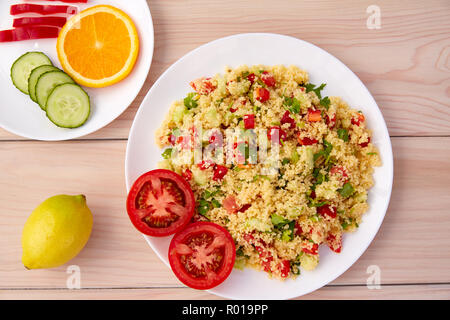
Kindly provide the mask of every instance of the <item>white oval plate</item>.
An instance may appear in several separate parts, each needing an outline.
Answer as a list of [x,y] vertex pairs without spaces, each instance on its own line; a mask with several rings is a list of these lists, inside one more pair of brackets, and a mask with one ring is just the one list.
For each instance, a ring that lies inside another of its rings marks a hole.
[[[152,59],[154,43],[154,39],[152,18],[146,0],[123,1],[119,0],[91,0],[86,4],[76,4],[82,10],[95,5],[104,4],[112,5],[121,9],[131,17],[137,28],[140,39],[140,51],[138,59],[132,72],[127,78],[115,85],[104,88],[85,88],[91,99],[91,114],[87,122],[79,128],[73,129],[66,129],[58,127],[48,120],[44,112],[26,95],[17,90],[11,82],[10,71],[13,62],[23,54],[29,51],[41,51],[49,56],[54,65],[61,68],[56,51],[56,39],[46,39],[4,43],[0,43],[0,96],[2,100],[0,104],[0,127],[17,135],[31,139],[51,141],[74,139],[91,133],[107,125],[119,116],[132,102],[138,94],[147,77]],[[3,0],[0,3],[0,30],[11,29],[13,17],[9,15],[9,7],[19,1]]]
[[[224,71],[225,66],[236,67],[243,64],[251,65],[258,64],[272,65],[281,64],[288,65],[295,64],[310,73],[310,81],[315,84],[328,83],[323,94],[331,96],[340,96],[352,107],[363,111],[366,116],[368,127],[373,130],[373,143],[379,148],[384,166],[375,169],[374,176],[375,184],[369,193],[370,210],[363,216],[363,221],[356,232],[344,236],[343,251],[339,254],[335,254],[325,246],[320,247],[320,263],[314,271],[305,271],[295,280],[278,281],[269,279],[266,273],[249,269],[233,271],[230,276],[222,285],[208,291],[222,297],[236,299],[289,299],[309,293],[329,283],[346,271],[362,254],[370,244],[382,223],[390,198],[393,176],[393,161],[390,139],[384,119],[376,103],[367,89],[354,73],[336,58],[323,50],[307,42],[291,37],[274,34],[239,34],[214,41],[202,46],[187,54],[170,67],[153,86],[144,100],[135,118],[130,134],[127,150],[125,167],[127,189],[141,174],[156,168],[157,162],[161,160],[161,152],[155,144],[155,131],[161,124],[172,102],[182,98],[190,91],[189,82],[202,76],[211,76]],[[157,238],[145,237],[149,244],[168,267],[168,248],[171,238]]]

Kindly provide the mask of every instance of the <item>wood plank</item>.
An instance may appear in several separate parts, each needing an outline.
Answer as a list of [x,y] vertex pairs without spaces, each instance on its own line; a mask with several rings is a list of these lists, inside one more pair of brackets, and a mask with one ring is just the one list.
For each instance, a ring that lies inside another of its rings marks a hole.
[[[391,135],[450,135],[449,87],[450,81],[450,37],[448,31],[450,27],[450,2],[443,0],[430,0],[426,4],[420,0],[405,0],[399,1],[381,0],[376,2],[381,11],[381,29],[371,31],[365,26],[368,15],[366,9],[373,1],[318,1],[262,0],[257,2],[234,0],[213,2],[206,0],[180,1],[160,1],[148,1],[153,16],[155,32],[155,53],[150,73],[144,88],[125,113],[110,125],[86,137],[90,139],[126,138],[134,115],[149,88],[167,67],[189,51],[207,42],[221,37],[243,32],[270,32],[290,35],[310,42],[323,48],[341,60],[361,78],[376,99],[385,116]],[[4,130],[0,129],[0,139],[21,139]]]
[[[128,220],[125,209],[124,160],[126,141],[79,141],[52,143],[23,141],[23,142],[0,142],[2,169],[0,176],[0,201],[2,208],[0,223],[0,288],[65,288],[68,275],[65,266],[50,270],[25,270],[21,264],[21,251],[20,238],[24,222],[31,211],[42,201],[52,195],[64,193],[73,194],[84,193],[94,214],[94,228],[91,239],[81,254],[70,263],[81,267],[82,288],[123,287],[172,287],[181,285],[169,269],[160,261]],[[444,138],[394,138],[395,170],[394,189],[390,206],[385,220],[376,238],[364,255],[349,270],[336,280],[332,284],[365,284],[368,276],[366,272],[368,265],[378,265],[381,270],[381,281],[386,284],[405,283],[450,283],[450,251],[445,249],[450,245],[450,217],[447,212],[450,205],[450,137]]]
[[[5,300],[33,300],[37,299],[66,300],[177,300],[214,300],[220,300],[221,298],[206,292],[195,290],[188,288],[147,288],[143,289],[93,289],[69,290],[65,289],[57,290],[0,290],[0,299]],[[413,285],[383,286],[379,289],[373,289],[371,290],[364,286],[327,286],[307,295],[295,299],[298,300],[310,300],[323,299],[344,300],[359,299],[364,300],[387,299],[443,299],[448,300],[450,297],[450,284],[438,285],[425,285]]]

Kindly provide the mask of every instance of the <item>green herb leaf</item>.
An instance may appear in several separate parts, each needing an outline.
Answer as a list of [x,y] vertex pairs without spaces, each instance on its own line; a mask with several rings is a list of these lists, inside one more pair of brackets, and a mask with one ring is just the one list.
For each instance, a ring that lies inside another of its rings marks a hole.
[[284,225],[288,223],[288,220],[287,220],[281,216],[277,214],[272,214],[271,216],[271,220],[274,226]]
[[167,148],[167,150],[166,148],[162,154],[162,157],[165,159],[169,159],[171,156],[172,152],[172,148]]
[[343,188],[338,190],[342,197],[347,198],[353,194],[355,190],[351,184],[347,182],[347,183],[344,184]]
[[207,201],[202,199],[198,201],[198,204],[197,209],[199,214],[204,216],[208,218],[209,220],[209,218],[207,215],[207,214],[211,208],[211,204]]
[[312,91],[315,92],[318,98],[322,100],[321,91],[325,88],[326,84],[321,84],[319,87],[315,88],[315,86],[316,85],[309,83],[305,85],[306,90],[306,94],[307,93]]
[[216,208],[220,208],[221,206],[220,202],[217,200],[215,199],[214,198],[211,202],[215,209]]
[[195,93],[189,93],[185,99],[184,98],[184,103],[185,107],[189,110],[198,106],[198,103],[196,99],[195,98],[197,94]]
[[337,130],[338,136],[341,139],[346,142],[350,141],[349,140],[349,137],[348,130],[343,128],[341,128]]
[[329,107],[329,106],[331,102],[328,96],[324,97],[324,98],[320,100],[320,105],[324,106],[328,111]]

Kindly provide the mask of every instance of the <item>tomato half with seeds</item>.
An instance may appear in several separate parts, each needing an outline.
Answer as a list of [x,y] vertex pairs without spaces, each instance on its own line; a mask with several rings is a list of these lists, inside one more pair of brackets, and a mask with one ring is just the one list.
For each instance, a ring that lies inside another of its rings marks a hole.
[[182,177],[173,171],[162,169],[150,171],[140,176],[134,183],[129,192],[127,200],[127,211],[133,225],[141,232],[147,235],[161,237],[173,234],[185,227],[190,221],[193,215],[195,208],[195,200],[194,195],[188,182]]
[[180,281],[191,288],[203,290],[210,289],[222,283],[228,277],[232,270],[235,262],[236,251],[234,241],[228,231],[217,224],[209,222],[197,222],[189,225],[183,230],[177,233],[173,238],[169,247],[169,260],[172,270]]

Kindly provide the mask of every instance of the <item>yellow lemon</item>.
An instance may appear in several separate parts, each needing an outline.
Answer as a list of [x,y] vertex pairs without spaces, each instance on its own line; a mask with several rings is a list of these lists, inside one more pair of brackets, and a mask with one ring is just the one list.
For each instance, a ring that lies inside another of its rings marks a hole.
[[53,268],[64,264],[76,256],[83,248],[87,242],[91,233],[93,222],[92,214],[86,203],[86,197],[83,195],[74,196],[64,195],[57,195],[46,200],[35,209],[27,220],[23,230],[22,239],[23,254],[22,259],[24,266],[28,269]]

